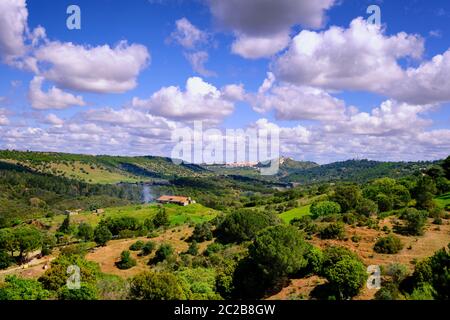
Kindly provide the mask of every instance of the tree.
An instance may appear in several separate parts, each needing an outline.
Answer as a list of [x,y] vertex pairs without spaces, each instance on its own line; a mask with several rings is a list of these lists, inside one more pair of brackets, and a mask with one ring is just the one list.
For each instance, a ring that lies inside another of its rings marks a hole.
[[223,243],[239,243],[251,240],[255,237],[257,233],[267,227],[275,225],[280,223],[279,219],[271,213],[266,213],[250,210],[239,210],[225,216],[224,220],[221,222],[216,230],[218,240]]
[[91,241],[94,237],[94,230],[90,224],[83,222],[81,223],[80,223],[78,227],[78,231],[77,236],[85,241]]
[[165,260],[174,254],[174,250],[172,246],[169,244],[162,244],[155,253],[155,256],[153,260],[153,263],[156,263],[161,262]]
[[267,282],[272,284],[281,278],[298,272],[307,265],[307,260],[305,256],[309,249],[307,244],[300,233],[295,227],[280,225],[278,226],[270,227],[264,230],[256,236],[249,248],[249,257],[261,271]]
[[313,217],[315,219],[319,217],[331,215],[335,214],[339,214],[341,212],[341,208],[339,204],[335,202],[329,201],[323,201],[312,204],[310,210]]
[[343,240],[345,237],[345,227],[343,223],[332,223],[320,230],[320,238],[323,239],[334,239]]
[[187,252],[189,254],[195,256],[198,254],[199,247],[196,241],[194,240],[193,240],[190,245]]
[[99,225],[95,228],[94,235],[94,239],[96,243],[100,246],[105,246],[109,240],[110,241],[112,238],[112,234],[108,228],[104,225]]
[[159,273],[153,272],[145,272],[136,276],[131,280],[130,287],[130,298],[136,300],[182,300],[186,299],[186,296],[178,278],[174,274],[163,272]]
[[436,206],[433,200],[434,196],[437,192],[436,184],[430,176],[424,176],[419,179],[416,186],[413,191],[414,198],[416,199],[416,206],[418,209],[427,210],[433,209]]
[[12,229],[0,229],[0,250],[8,251],[10,254],[12,258],[16,249],[16,239],[14,233]]
[[18,278],[17,276],[6,276],[4,285],[0,287],[0,300],[42,300],[47,299],[50,295],[50,293],[42,287],[41,283],[35,280]]
[[361,191],[358,186],[354,185],[341,185],[337,186],[332,200],[336,202],[341,206],[342,212],[346,212],[350,210],[355,208],[362,196]]
[[376,202],[380,212],[387,212],[392,210],[393,208],[393,200],[390,196],[381,193],[377,195],[375,199]]
[[142,250],[143,246],[144,248],[145,243],[143,241],[139,240],[138,240],[129,247],[129,250],[134,251],[138,251]]
[[23,262],[26,260],[28,253],[38,249],[42,246],[43,237],[41,232],[37,229],[33,227],[26,225],[28,226],[23,226],[18,228],[14,230],[14,235],[15,239],[16,247],[19,252],[19,262]]
[[65,234],[69,234],[71,230],[70,220],[70,215],[67,215],[64,220],[62,224],[58,229],[58,231]]
[[358,202],[356,209],[356,213],[369,217],[378,213],[378,205],[373,201],[369,199],[363,198]]
[[378,253],[385,254],[395,254],[402,250],[403,246],[401,239],[394,235],[388,235],[388,236],[378,239],[374,246],[374,251]]
[[405,221],[405,225],[401,227],[397,226],[396,228],[398,232],[403,233],[410,235],[423,235],[425,226],[427,220],[428,212],[426,211],[420,211],[416,209],[412,208],[408,208],[403,211],[400,217],[402,219]]
[[146,256],[150,254],[155,249],[156,245],[154,242],[150,241],[147,241],[143,246],[141,251],[141,255]]
[[153,219],[153,223],[155,227],[159,228],[160,227],[165,227],[169,226],[170,222],[169,221],[169,217],[164,207],[160,207],[157,213]]
[[359,260],[345,256],[336,263],[323,271],[325,276],[332,291],[336,292],[338,299],[348,299],[357,295],[366,282],[368,277],[365,266]]
[[443,162],[442,167],[445,173],[446,178],[450,180],[450,156],[448,156]]
[[206,222],[205,223],[197,224],[195,226],[193,233],[191,237],[191,240],[198,242],[210,241],[213,237],[212,230],[211,232],[212,227],[210,223]]
[[97,289],[94,285],[85,283],[82,282],[79,289],[74,290],[70,290],[67,286],[63,287],[58,293],[58,298],[61,300],[73,300],[77,301],[96,300],[98,299],[98,294]]
[[116,261],[116,265],[119,269],[124,270],[129,269],[135,266],[136,266],[136,260],[132,258],[130,252],[128,251],[122,251],[121,256],[121,260],[117,262]]
[[10,254],[3,250],[0,250],[0,270],[7,269],[13,263],[13,259],[11,258]]

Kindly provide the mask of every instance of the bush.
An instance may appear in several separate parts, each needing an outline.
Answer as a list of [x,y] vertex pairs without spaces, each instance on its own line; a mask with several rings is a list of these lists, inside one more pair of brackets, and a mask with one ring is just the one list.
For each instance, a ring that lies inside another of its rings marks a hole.
[[196,241],[194,241],[196,240],[192,241],[188,249],[187,253],[194,256],[198,254],[199,247]]
[[341,207],[338,203],[330,201],[323,201],[312,204],[310,210],[312,215],[314,219],[325,216],[337,214],[341,213]]
[[0,270],[5,269],[12,265],[13,260],[9,254],[5,251],[0,251]]
[[153,223],[156,228],[169,226],[170,222],[169,221],[169,217],[164,207],[160,207],[157,213],[153,219]]
[[94,230],[90,224],[83,222],[79,224],[78,228],[77,237],[85,241],[91,241],[94,237]]
[[354,185],[341,185],[337,186],[332,200],[340,205],[342,212],[347,212],[355,208],[362,196],[361,191],[358,186]]
[[423,235],[425,226],[427,220],[428,212],[426,211],[419,211],[413,208],[408,208],[403,211],[400,217],[402,219],[405,221],[405,225],[402,227],[397,226],[397,231],[409,235]]
[[332,223],[327,226],[321,230],[319,235],[321,239],[334,239],[343,240],[345,237],[345,229],[344,224],[340,223]]
[[155,254],[155,256],[153,260],[153,263],[156,263],[164,261],[168,258],[172,256],[174,254],[174,250],[172,246],[169,244],[162,244],[158,249]]
[[369,199],[363,198],[358,202],[356,209],[356,213],[363,215],[367,217],[369,217],[378,213],[378,205],[373,201]]
[[378,195],[377,195],[375,200],[379,209],[380,212],[387,212],[392,210],[393,208],[393,199],[390,197],[384,194],[380,194]]
[[47,299],[51,294],[46,290],[43,287],[38,281],[30,279],[24,279],[9,275],[5,277],[5,282],[0,288],[0,300],[42,300]]
[[108,228],[104,225],[98,225],[95,230],[94,233],[94,240],[97,244],[101,246],[105,246],[109,240],[110,241],[112,238],[112,234]]
[[90,284],[81,283],[80,288],[75,290],[71,290],[66,287],[66,286],[61,289],[58,293],[58,298],[61,300],[73,300],[77,301],[96,300],[98,299],[98,295],[97,290],[95,286]]
[[204,253],[205,256],[210,256],[215,253],[219,252],[225,247],[221,244],[216,242],[209,244],[206,249]]
[[401,241],[397,236],[393,235],[388,235],[388,236],[378,239],[374,246],[374,251],[378,253],[385,254],[395,254],[402,250],[403,249],[403,245]]
[[252,240],[256,235],[260,231],[267,227],[278,224],[280,223],[279,219],[272,214],[249,210],[240,210],[227,215],[220,225],[218,227],[216,231],[218,240],[223,243],[239,243],[245,241]]
[[144,246],[144,242],[139,240],[140,241],[137,241],[129,247],[129,250],[134,251],[138,251],[142,250],[143,246]]
[[155,300],[159,301],[164,300],[182,300],[186,299],[186,295],[180,283],[180,280],[174,274],[162,272],[161,273],[149,272],[145,272],[136,276],[131,280],[130,287],[130,298],[137,300]]
[[199,243],[212,240],[213,236],[212,231],[211,232],[212,227],[210,223],[206,222],[201,224],[196,224],[193,233],[191,237],[191,240]]
[[309,235],[312,235],[318,232],[318,228],[317,224],[315,224],[310,216],[302,216],[302,217],[291,220],[290,224],[293,226],[298,228],[303,231]]
[[150,254],[155,249],[156,245],[153,241],[148,241],[142,246],[141,253],[142,256],[146,256]]
[[124,270],[129,269],[135,266],[136,266],[136,260],[132,258],[130,252],[128,251],[123,251],[121,254],[121,260],[117,262],[116,261],[116,265],[119,269]]

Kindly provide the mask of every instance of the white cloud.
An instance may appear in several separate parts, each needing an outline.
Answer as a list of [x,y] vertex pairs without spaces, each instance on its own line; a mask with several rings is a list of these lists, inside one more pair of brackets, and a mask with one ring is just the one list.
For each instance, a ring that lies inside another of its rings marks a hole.
[[214,72],[209,70],[205,67],[205,63],[207,62],[209,58],[209,54],[205,51],[196,51],[198,52],[186,53],[185,52],[185,56],[190,63],[194,71],[199,74],[206,77],[214,76],[217,74]]
[[169,40],[177,42],[178,44],[187,49],[193,49],[200,45],[207,43],[209,37],[207,33],[195,27],[187,18],[183,18],[176,21],[176,29],[171,35]]
[[346,115],[346,109],[345,102],[334,97],[320,89],[303,86],[297,86],[284,83],[282,84],[275,84],[275,77],[270,72],[256,95],[252,94],[247,95],[247,100],[252,106],[255,111],[263,113],[274,110],[278,120],[310,120],[333,121],[341,121]]
[[44,122],[55,126],[62,126],[64,124],[64,120],[60,119],[59,117],[54,114],[48,114],[45,118]]
[[209,120],[214,122],[218,122],[231,114],[234,110],[234,106],[233,102],[229,101],[224,94],[219,89],[197,77],[190,77],[186,83],[186,90],[182,91],[179,87],[172,86],[163,88],[152,95],[149,99],[145,100],[133,97],[132,106],[149,110],[151,114],[165,117],[170,119],[181,120]]
[[431,121],[423,119],[419,115],[430,110],[432,106],[411,105],[390,100],[381,103],[381,106],[372,110],[371,113],[363,112],[356,112],[344,121],[332,123],[325,126],[325,130],[329,132],[338,132],[340,131],[357,135],[386,136],[396,136],[408,133],[418,132],[417,130],[422,129],[431,124]]
[[35,55],[40,62],[44,62],[50,64],[50,68],[42,71],[42,75],[47,79],[55,82],[58,86],[75,90],[102,93],[123,93],[136,87],[137,83],[137,77],[142,70],[146,67],[149,62],[150,56],[146,47],[138,44],[133,44],[129,45],[124,40],[113,48],[107,45],[92,47],[77,45],[71,43],[51,42],[43,46],[36,50]]
[[361,17],[352,21],[348,29],[333,27],[323,32],[301,31],[293,40],[288,51],[277,60],[274,65],[274,71],[279,79],[299,85],[305,85],[337,90],[367,90],[377,92],[387,92],[392,85],[403,78],[403,71],[397,60],[404,57],[420,58],[424,50],[423,39],[415,35],[409,35],[403,32],[393,36],[384,36],[382,27],[372,24],[368,24]]
[[252,58],[252,59],[270,56],[283,49],[287,46],[291,27],[295,25],[300,25],[304,27],[319,28],[325,23],[325,11],[334,6],[335,0],[319,0],[315,1],[305,0],[280,0],[276,1],[272,0],[229,0],[225,1],[219,0],[208,0],[209,7],[218,24],[223,28],[232,30],[236,35],[237,39],[232,47],[233,52],[247,58]]
[[27,29],[28,9],[27,11],[25,0],[2,0],[0,3],[0,57],[7,63],[11,63],[16,59],[25,54],[26,50],[24,35]]
[[280,34],[268,36],[256,36],[238,35],[237,38],[232,45],[232,52],[241,56],[248,59],[255,59],[272,56],[278,52],[286,48],[290,40],[289,32],[281,32]]
[[35,76],[31,82],[29,90],[28,97],[33,108],[38,109],[62,109],[67,108],[71,106],[84,106],[85,102],[81,96],[75,96],[58,88],[54,86],[50,88],[48,92],[43,92],[41,88],[43,83],[44,79],[43,77]]
[[7,111],[4,109],[0,109],[0,126],[8,125],[10,123],[8,118],[7,117]]

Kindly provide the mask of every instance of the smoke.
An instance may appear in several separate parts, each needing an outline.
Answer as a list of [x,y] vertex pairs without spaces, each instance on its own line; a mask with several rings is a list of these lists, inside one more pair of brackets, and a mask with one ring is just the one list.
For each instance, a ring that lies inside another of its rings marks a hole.
[[142,199],[144,203],[149,203],[153,201],[154,199],[154,197],[152,193],[151,188],[149,185],[143,185],[142,192]]

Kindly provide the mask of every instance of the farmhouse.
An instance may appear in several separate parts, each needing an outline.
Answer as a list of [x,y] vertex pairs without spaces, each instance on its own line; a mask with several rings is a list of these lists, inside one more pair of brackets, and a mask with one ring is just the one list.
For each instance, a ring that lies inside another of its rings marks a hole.
[[83,210],[81,209],[78,209],[74,210],[65,210],[65,214],[69,216],[79,215],[78,214]]
[[157,200],[158,203],[166,204],[169,203],[177,204],[182,206],[186,206],[190,204],[194,203],[196,202],[189,197],[181,196],[174,196],[164,195],[160,197]]
[[105,210],[104,212],[104,209],[96,209],[92,211],[93,214],[98,215],[104,214]]

